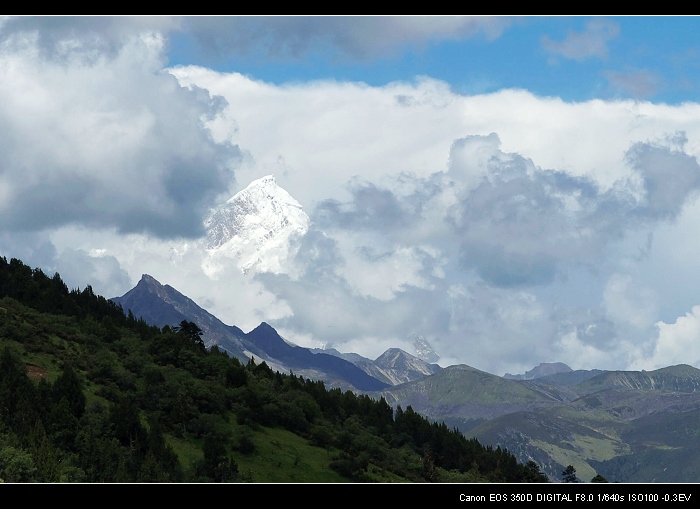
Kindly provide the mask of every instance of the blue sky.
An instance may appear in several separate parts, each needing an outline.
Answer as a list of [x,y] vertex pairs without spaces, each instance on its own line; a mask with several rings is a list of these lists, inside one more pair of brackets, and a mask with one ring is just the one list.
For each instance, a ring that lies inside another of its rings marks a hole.
[[[495,373],[521,373],[542,362],[565,362],[574,368],[651,369],[684,362],[700,367],[700,104],[698,100],[700,59],[697,17],[358,18],[0,17],[0,254],[61,275],[71,287],[91,286],[106,297],[123,295],[146,273],[180,290],[227,323],[249,330],[266,320],[288,339],[304,346],[326,345],[374,358],[394,346],[413,353],[416,336],[434,346],[443,365],[463,363]],[[308,233],[285,245],[283,260],[273,269],[242,274],[234,260],[214,274],[202,237],[208,212],[254,181],[271,173],[311,218]]]
[[651,99],[672,104],[695,99],[698,93],[697,81],[700,55],[696,34],[700,21],[695,17],[643,17],[549,17],[501,18],[501,35],[479,33],[471,37],[445,38],[438,32],[416,42],[399,42],[393,47],[379,50],[374,54],[359,55],[330,44],[329,37],[320,37],[316,45],[310,44],[296,54],[284,49],[271,56],[269,42],[260,42],[244,51],[213,52],[199,44],[196,35],[187,31],[174,32],[170,40],[169,61],[171,65],[204,65],[225,72],[239,72],[275,84],[298,81],[321,80],[360,81],[375,87],[395,81],[412,81],[420,74],[448,82],[456,92],[469,94],[493,92],[505,88],[522,88],[539,95],[560,97],[567,101],[620,98]]

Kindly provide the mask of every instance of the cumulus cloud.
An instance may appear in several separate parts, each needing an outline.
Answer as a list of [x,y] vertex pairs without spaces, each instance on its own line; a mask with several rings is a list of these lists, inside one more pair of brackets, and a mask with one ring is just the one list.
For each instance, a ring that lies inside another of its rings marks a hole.
[[637,359],[633,365],[635,369],[656,369],[671,365],[681,364],[700,365],[700,306],[693,306],[690,312],[678,317],[673,324],[660,321],[656,323],[657,334],[653,346],[653,351],[651,355]]
[[[683,289],[672,292],[692,295],[698,285],[679,275],[698,259],[670,252],[673,245],[693,247],[697,208],[700,105],[671,106],[632,101],[591,101],[575,104],[511,89],[479,96],[459,96],[445,83],[428,78],[374,88],[360,83],[313,82],[275,86],[233,73],[227,74],[196,67],[179,67],[163,72],[163,38],[138,30],[138,37],[115,35],[114,51],[79,48],[50,55],[44,48],[67,37],[39,40],[28,30],[16,30],[2,44],[0,59],[4,75],[0,90],[7,99],[0,106],[0,208],[1,252],[59,271],[77,287],[90,276],[107,296],[119,295],[145,272],[183,292],[226,322],[250,330],[263,320],[311,347],[321,343],[375,357],[391,345],[410,349],[415,334],[426,337],[446,362],[463,362],[492,372],[522,372],[543,361],[562,361],[576,367],[621,368],[633,358],[650,357],[660,307],[669,304],[652,277],[663,267]],[[252,180],[270,174],[304,206],[312,221],[309,231],[290,252],[297,253],[287,273],[242,275],[236,267],[223,268],[215,281],[202,271],[203,251],[195,237],[201,232],[202,210],[216,205]],[[319,34],[348,54],[360,57],[389,46],[359,47]],[[307,42],[285,49],[285,26],[271,39],[281,52],[307,52]],[[682,315],[676,302],[662,317]],[[397,36],[390,44],[410,44]],[[672,341],[658,341],[660,352]],[[247,150],[244,159],[234,144]]]
[[[531,286],[551,283],[566,266],[592,263],[611,242],[652,221],[676,218],[685,203],[700,189],[700,168],[695,158],[680,150],[649,143],[636,143],[627,154],[631,178],[621,180],[605,191],[591,178],[573,176],[565,172],[538,168],[532,161],[517,154],[502,152],[497,134],[459,139],[453,143],[448,172],[437,172],[426,179],[413,178],[413,192],[400,197],[390,190],[368,183],[351,186],[352,199],[344,204],[334,199],[323,202],[316,209],[314,218],[319,225],[327,229],[381,233],[384,239],[393,239],[398,246],[404,240],[433,242],[442,249],[458,250],[461,264],[468,269],[474,269],[482,279],[495,286]],[[378,239],[368,236],[363,241],[376,245]]]
[[607,316],[596,309],[589,309],[585,311],[585,315],[580,318],[576,324],[576,338],[583,344],[589,345],[601,351],[607,351],[614,350],[617,337],[617,328],[614,321]]
[[641,214],[656,219],[672,219],[676,217],[690,197],[696,196],[700,187],[700,167],[696,157],[688,154],[683,150],[687,140],[685,133],[678,133],[670,139],[672,146],[662,145],[655,143],[637,143],[630,150],[627,155],[630,164],[642,179],[642,183],[645,193],[644,203],[640,209]]
[[[697,164],[692,143],[677,135],[664,140],[663,133],[683,128],[697,134],[697,126],[683,120],[691,111],[625,102],[569,104],[512,91],[470,98],[457,96],[430,80],[375,88],[352,84],[321,83],[275,87],[237,75],[221,75],[194,68],[173,69],[183,84],[201,86],[230,103],[219,118],[236,125],[235,141],[250,150],[249,166],[237,172],[243,184],[284,162],[284,169],[277,182],[305,205],[313,224],[300,243],[292,272],[245,277],[232,273],[213,286],[194,271],[186,278],[175,274],[179,262],[166,272],[175,287],[210,304],[209,308],[226,321],[248,329],[263,319],[308,346],[326,345],[375,357],[393,343],[411,351],[410,337],[417,333],[427,338],[446,362],[462,362],[494,372],[522,372],[543,361],[563,361],[574,367],[620,368],[630,361],[630,352],[647,340],[648,329],[632,315],[635,303],[655,303],[637,290],[647,286],[631,278],[626,285],[611,276],[618,267],[612,257],[639,244],[647,250],[649,230],[678,219],[695,197]],[[481,132],[488,124],[499,130],[465,137],[464,132]],[[535,123],[543,136],[532,137]],[[411,97],[412,101],[396,101],[397,96]],[[644,308],[654,317],[654,305]],[[684,184],[677,187],[675,173]]]
[[408,203],[400,203],[398,198],[388,189],[378,187],[376,184],[368,182],[359,182],[356,178],[349,186],[353,201],[346,203],[342,203],[337,200],[327,200],[318,205],[316,212],[316,222],[322,227],[338,227],[350,230],[361,229],[369,229],[387,232],[400,228],[405,228],[417,219],[415,210],[407,210]]
[[651,142],[633,144],[627,154],[628,176],[605,189],[591,178],[541,168],[519,154],[504,152],[497,134],[462,138],[454,142],[447,169],[423,178],[405,174],[383,178],[383,185],[354,179],[349,186],[350,199],[321,201],[310,216],[316,228],[297,255],[307,268],[298,279],[267,275],[258,277],[270,291],[290,304],[291,314],[273,323],[301,335],[307,334],[335,347],[352,342],[357,346],[360,337],[395,336],[398,342],[414,334],[430,334],[444,356],[459,359],[459,352],[474,348],[484,357],[497,359],[499,351],[508,350],[509,359],[533,360],[556,351],[559,359],[577,360],[571,352],[591,352],[591,359],[628,361],[626,350],[636,342],[619,340],[620,333],[637,335],[636,345],[642,343],[657,311],[654,294],[629,276],[613,275],[601,289],[604,308],[563,308],[537,296],[555,283],[561,289],[572,272],[588,266],[588,283],[596,278],[594,266],[615,253],[615,246],[662,221],[674,220],[697,192],[698,161],[683,151],[683,136],[670,137],[667,143]]
[[560,55],[566,58],[581,61],[591,58],[598,58],[605,59],[608,55],[608,42],[619,36],[620,30],[619,25],[609,20],[597,18],[587,22],[585,30],[581,32],[576,32],[569,30],[565,39],[561,41],[555,41],[551,39],[546,35],[542,36],[541,43],[545,50],[556,55]]
[[162,237],[195,236],[202,232],[201,217],[205,207],[233,182],[233,164],[240,154],[236,146],[214,142],[203,122],[215,116],[223,104],[204,91],[182,88],[171,74],[161,72],[163,40],[152,33],[130,38],[114,55],[100,54],[96,57],[81,47],[73,48],[61,62],[42,56],[36,35],[19,31],[0,45],[1,93],[5,99],[0,106],[0,123],[3,133],[0,143],[0,226],[3,230],[34,231],[70,224],[80,224],[97,228],[114,227],[123,232],[145,231]]

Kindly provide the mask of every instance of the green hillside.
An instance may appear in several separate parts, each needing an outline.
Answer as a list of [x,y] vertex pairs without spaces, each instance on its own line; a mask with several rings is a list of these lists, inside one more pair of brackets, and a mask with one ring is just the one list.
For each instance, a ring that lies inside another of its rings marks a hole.
[[568,394],[564,388],[548,387],[546,390],[539,386],[493,375],[465,365],[457,365],[448,367],[428,377],[389,388],[376,394],[384,398],[392,405],[409,405],[419,409],[420,413],[436,421],[443,421],[465,432],[488,419],[519,411],[546,408],[560,403]]
[[612,371],[604,373],[579,384],[579,389],[586,392],[591,392],[598,389],[614,387],[620,387],[648,391],[670,391],[691,393],[700,391],[700,369],[687,365],[677,365],[663,368],[653,371]]
[[490,420],[470,430],[468,435],[487,443],[496,443],[508,448],[521,461],[534,460],[550,476],[556,478],[567,465],[574,465],[581,479],[590,480],[597,474],[619,482],[698,482],[700,469],[700,435],[697,424],[700,420],[700,398],[693,393],[631,389],[624,385],[616,388],[600,390],[564,404],[538,411],[512,413]]
[[386,401],[335,389],[327,390],[323,383],[273,371],[264,363],[242,363],[215,348],[205,350],[198,325],[184,320],[179,327],[158,329],[123,313],[120,307],[87,289],[69,291],[58,275],[50,277],[15,260],[0,259],[0,480],[7,482],[345,482],[517,482],[545,480],[536,464],[522,465],[506,449],[485,447],[442,424],[431,422],[408,407],[394,412]]
[[424,379],[390,388],[380,393],[392,404],[412,405],[421,414],[456,427],[470,437],[476,437],[483,443],[496,444],[512,453],[522,462],[535,461],[551,479],[560,479],[562,471],[569,465],[574,466],[580,479],[588,481],[597,475],[622,482],[697,482],[700,478],[693,474],[700,468],[697,418],[700,407],[700,370],[687,365],[678,365],[647,372],[617,371],[605,372],[575,385],[559,386],[545,379],[529,380],[510,380],[486,373],[467,366],[452,366]]

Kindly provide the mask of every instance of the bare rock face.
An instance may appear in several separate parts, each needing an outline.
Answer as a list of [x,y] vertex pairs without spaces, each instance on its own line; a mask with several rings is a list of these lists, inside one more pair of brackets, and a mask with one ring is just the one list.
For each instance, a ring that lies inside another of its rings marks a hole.
[[385,380],[393,385],[396,385],[407,382],[420,379],[438,372],[441,368],[436,364],[431,364],[400,349],[396,348],[389,349],[374,361],[373,365],[366,370],[371,375],[381,380]]
[[421,336],[415,335],[413,345],[415,349],[417,357],[428,363],[436,363],[440,358],[440,357],[427,340]]

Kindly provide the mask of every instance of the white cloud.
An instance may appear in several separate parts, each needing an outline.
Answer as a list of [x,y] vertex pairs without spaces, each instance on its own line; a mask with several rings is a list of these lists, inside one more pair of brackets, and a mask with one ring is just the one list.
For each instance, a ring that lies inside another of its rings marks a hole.
[[[427,337],[443,358],[498,373],[523,371],[543,361],[563,361],[574,367],[623,368],[635,357],[630,350],[644,345],[658,313],[654,288],[635,268],[635,258],[619,254],[647,248],[647,232],[686,216],[696,186],[698,135],[697,106],[669,107],[644,103],[591,101],[574,105],[514,90],[474,97],[458,96],[430,79],[375,88],[357,84],[324,82],[276,87],[234,74],[219,74],[199,68],[178,68],[171,71],[187,85],[195,84],[227,99],[228,107],[211,125],[215,139],[230,139],[248,151],[247,163],[237,173],[239,187],[278,168],[277,182],[302,204],[313,220],[310,232],[302,239],[292,273],[243,276],[235,269],[213,281],[202,272],[196,242],[157,241],[144,236],[115,234],[107,243],[66,236],[60,249],[101,249],[117,259],[135,282],[144,271],[184,292],[226,322],[250,330],[264,320],[307,345],[324,344],[376,358],[380,346],[403,344],[415,333]],[[682,175],[685,185],[677,186],[663,175]],[[685,130],[686,142],[665,134]],[[421,100],[396,101],[397,94]]]
[[[256,163],[239,173],[242,185],[266,174],[275,173],[279,183],[307,208],[326,198],[345,198],[344,185],[353,175],[375,183],[383,175],[395,175],[405,172],[424,177],[446,169],[451,143],[466,136],[498,134],[503,152],[521,154],[542,168],[562,170],[575,176],[592,175],[605,189],[630,173],[624,155],[633,143],[659,139],[668,133],[685,131],[689,141],[685,151],[692,155],[700,155],[700,105],[690,103],[677,106],[630,101],[567,103],[557,98],[540,98],[526,91],[506,90],[487,95],[462,96],[451,91],[446,84],[425,77],[412,83],[393,83],[379,88],[356,83],[318,82],[275,86],[252,80],[236,73],[224,74],[197,67],[178,67],[170,71],[185,85],[196,84],[227,99],[228,104],[219,136],[230,136],[230,125],[237,126],[231,139],[247,151]],[[409,107],[398,97],[411,98]]]
[[[0,60],[7,78],[0,82],[0,123],[6,136],[0,142],[0,200],[3,253],[27,255],[26,261],[65,272],[69,285],[84,285],[89,275],[96,290],[111,297],[122,293],[146,272],[181,291],[225,321],[248,331],[264,320],[306,343],[321,342],[375,358],[387,346],[408,345],[414,333],[426,337],[443,357],[493,372],[522,372],[543,361],[565,361],[573,367],[623,368],[647,349],[653,324],[688,309],[687,301],[665,299],[673,290],[653,277],[665,271],[678,294],[691,295],[698,283],[684,274],[700,257],[672,252],[672,245],[698,251],[688,233],[698,229],[696,193],[700,183],[696,158],[700,153],[700,105],[671,106],[629,101],[568,103],[515,90],[472,96],[459,95],[442,82],[426,78],[379,87],[326,81],[272,86],[235,73],[227,74],[196,67],[179,67],[164,73],[159,37],[126,38],[112,53],[66,52],[63,59],[42,55],[41,44],[26,35],[2,46]],[[270,173],[305,209],[313,220],[288,273],[243,276],[235,266],[211,280],[202,270],[203,252],[196,236],[203,212],[251,181]],[[671,359],[686,336],[671,326],[660,326],[657,360]],[[233,143],[247,151],[234,180],[230,160],[238,156]]]
[[571,332],[566,334],[556,343],[551,356],[559,361],[565,359],[563,362],[575,369],[622,369],[610,362],[610,352],[595,347],[580,340],[575,332]]
[[626,323],[639,330],[646,328],[652,324],[657,311],[656,297],[652,290],[641,285],[629,275],[617,274],[612,274],[604,291],[603,300],[607,313],[617,321]]
[[651,355],[639,357],[632,365],[636,369],[656,369],[667,366],[681,364],[700,365],[700,306],[693,306],[690,312],[678,317],[674,323],[657,322],[656,327],[658,332],[653,351]]

